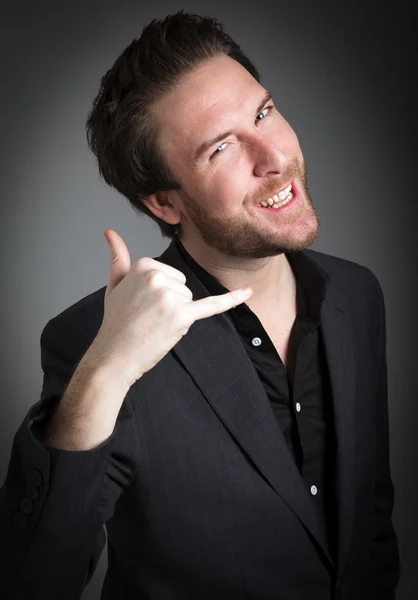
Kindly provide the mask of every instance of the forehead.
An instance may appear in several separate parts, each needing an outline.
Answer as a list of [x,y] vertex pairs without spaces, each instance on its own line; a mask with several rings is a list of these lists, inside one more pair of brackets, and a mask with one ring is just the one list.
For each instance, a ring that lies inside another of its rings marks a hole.
[[224,128],[231,129],[235,127],[242,112],[247,110],[251,112],[260,100],[265,90],[249,72],[236,61],[226,56],[219,56],[205,63],[183,77],[181,81],[170,93],[165,95],[154,104],[153,109],[159,125],[161,147],[166,156],[185,154],[190,155],[197,146],[207,139],[222,132]]

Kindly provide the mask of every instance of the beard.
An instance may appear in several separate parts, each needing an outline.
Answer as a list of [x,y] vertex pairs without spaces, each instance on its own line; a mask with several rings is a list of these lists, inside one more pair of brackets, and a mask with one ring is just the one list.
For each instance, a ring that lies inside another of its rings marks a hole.
[[[247,212],[242,210],[237,214],[227,216],[207,211],[206,204],[199,203],[197,199],[190,196],[183,190],[179,191],[184,203],[185,210],[178,234],[181,241],[186,223],[187,229],[192,228],[205,244],[226,256],[242,258],[263,258],[279,255],[283,253],[300,251],[311,245],[319,236],[320,222],[309,192],[306,162],[295,158],[281,178],[282,182],[293,180],[298,181],[300,198],[296,206],[285,212],[274,215],[275,219],[254,208]],[[269,183],[269,189],[261,190],[257,200],[266,198],[277,190],[277,183]],[[246,196],[243,204],[250,207],[254,206],[256,199]]]

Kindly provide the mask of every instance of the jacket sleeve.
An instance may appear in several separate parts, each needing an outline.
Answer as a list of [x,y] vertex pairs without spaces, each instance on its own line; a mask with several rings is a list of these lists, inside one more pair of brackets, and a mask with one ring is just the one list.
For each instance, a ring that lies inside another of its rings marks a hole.
[[132,407],[127,395],[122,405],[114,430],[109,438],[96,448],[84,451],[61,450],[40,442],[40,434],[43,424],[50,418],[88,346],[85,332],[75,323],[58,316],[47,323],[41,335],[41,360],[43,372],[43,383],[40,400],[31,407],[14,437],[6,478],[0,492],[0,549],[3,572],[0,577],[0,597],[5,600],[75,600],[81,597],[84,588],[91,579],[106,541],[104,523],[113,515],[115,503],[121,492],[129,486],[134,477],[136,445],[136,432]]
[[387,372],[386,349],[386,317],[384,297],[381,287],[376,277],[374,276],[377,298],[378,348],[378,392],[376,412],[377,437],[376,468],[376,478],[372,520],[373,535],[369,566],[369,599],[395,600],[395,592],[400,575],[400,564],[397,537],[392,522],[392,514],[394,503],[394,488],[390,473],[390,457]]

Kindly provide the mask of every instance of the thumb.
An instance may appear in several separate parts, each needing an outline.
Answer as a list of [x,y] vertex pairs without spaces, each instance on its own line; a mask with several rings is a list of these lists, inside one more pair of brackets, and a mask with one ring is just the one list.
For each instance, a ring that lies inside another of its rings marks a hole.
[[110,274],[105,294],[105,299],[112,291],[128,273],[131,267],[131,263],[129,251],[124,241],[115,230],[107,229],[104,233],[105,238],[109,245],[112,253],[111,260]]

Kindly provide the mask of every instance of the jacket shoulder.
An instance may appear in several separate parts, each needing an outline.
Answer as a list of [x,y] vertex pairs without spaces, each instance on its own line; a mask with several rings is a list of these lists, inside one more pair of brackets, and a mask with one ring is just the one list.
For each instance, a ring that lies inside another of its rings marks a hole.
[[48,329],[59,327],[68,330],[75,326],[79,329],[81,329],[90,341],[97,335],[103,320],[104,312],[104,301],[106,286],[103,286],[87,295],[70,305],[48,321],[45,326],[43,333]]
[[354,286],[368,289],[372,288],[374,291],[377,287],[380,291],[380,284],[377,277],[370,268],[354,261],[318,251],[310,249],[304,249],[305,256],[311,260],[324,271],[328,274],[332,282],[342,285],[344,287],[352,290]]

